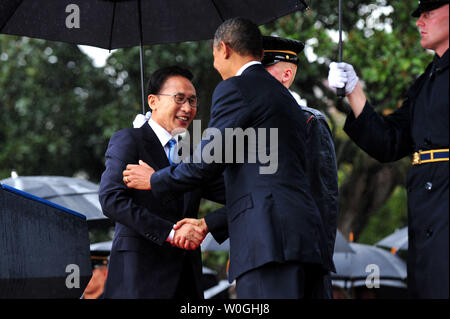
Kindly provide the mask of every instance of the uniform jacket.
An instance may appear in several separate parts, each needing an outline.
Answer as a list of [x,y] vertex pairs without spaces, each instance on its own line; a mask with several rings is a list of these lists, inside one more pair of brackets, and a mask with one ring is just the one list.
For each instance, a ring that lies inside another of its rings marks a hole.
[[[384,117],[376,114],[368,101],[363,110],[356,120],[352,114],[348,116],[344,129],[354,142],[371,156],[382,162],[395,161],[420,150],[449,148],[449,50],[439,59],[436,55],[433,61],[408,91],[407,96],[401,107],[389,116]],[[449,236],[448,227],[449,205],[449,161],[412,166],[407,177],[409,242],[408,255],[408,287],[412,298],[449,298]]]
[[[328,241],[328,250],[331,254],[331,258],[334,251],[337,227],[338,209],[339,204],[338,187],[337,162],[332,134],[325,117],[321,112],[315,109],[300,105],[307,118],[307,124],[306,128],[307,136],[306,144],[307,150],[306,161],[307,167],[306,172],[308,176],[310,185],[310,191],[319,210],[326,230]],[[334,264],[332,271],[335,271]]]

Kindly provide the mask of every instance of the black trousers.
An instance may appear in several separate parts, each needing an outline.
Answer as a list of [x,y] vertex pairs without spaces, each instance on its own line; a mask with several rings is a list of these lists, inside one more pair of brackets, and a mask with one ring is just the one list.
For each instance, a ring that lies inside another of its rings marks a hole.
[[198,289],[193,270],[188,258],[184,258],[181,276],[175,293],[174,299],[181,300],[199,300],[203,299],[203,294],[199,295],[199,290],[202,291],[202,288]]
[[295,262],[278,263],[272,262],[247,272],[243,274],[236,279],[236,291],[238,299],[332,299],[332,291],[331,280],[328,272],[322,269],[321,265]]

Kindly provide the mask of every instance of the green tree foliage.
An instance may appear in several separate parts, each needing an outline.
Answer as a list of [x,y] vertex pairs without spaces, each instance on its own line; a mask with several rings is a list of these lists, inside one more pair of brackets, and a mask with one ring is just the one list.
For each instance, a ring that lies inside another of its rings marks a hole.
[[0,135],[0,178],[9,177],[11,169],[16,169],[20,175],[65,175],[70,176],[82,170],[90,176],[98,177],[103,168],[103,154],[108,141],[104,133],[104,114],[109,114],[108,105],[114,101],[114,90],[108,83],[108,78],[101,69],[94,68],[87,57],[81,53],[77,46],[61,43],[8,36],[0,36],[0,102],[1,106],[0,119],[1,124]]
[[394,232],[394,231],[407,225],[407,213],[406,204],[407,200],[406,189],[399,185],[394,191],[391,196],[382,206],[376,215],[375,215],[368,221],[367,225],[364,229],[359,238],[359,242],[367,244],[374,244],[383,238]]

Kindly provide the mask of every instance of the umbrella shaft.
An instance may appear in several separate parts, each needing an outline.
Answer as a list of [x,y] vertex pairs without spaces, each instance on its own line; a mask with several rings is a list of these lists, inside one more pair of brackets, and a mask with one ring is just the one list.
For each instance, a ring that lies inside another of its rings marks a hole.
[[142,43],[141,41],[140,50],[140,65],[141,83],[141,89],[142,107],[142,114],[145,114],[145,103],[144,84],[144,79],[143,60],[143,48]]
[[[339,19],[339,36],[338,55],[338,62],[342,62],[342,0],[339,0],[339,7],[338,9],[339,11],[338,15]],[[340,98],[344,98],[345,96],[345,88],[338,88],[336,92],[338,97]]]
[[342,0],[339,0],[339,37],[339,47],[338,58],[338,62],[342,62]]

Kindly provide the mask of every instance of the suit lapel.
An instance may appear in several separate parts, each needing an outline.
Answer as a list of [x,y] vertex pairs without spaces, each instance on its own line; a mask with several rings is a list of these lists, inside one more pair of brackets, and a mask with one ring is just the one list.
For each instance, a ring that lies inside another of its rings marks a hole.
[[[147,122],[141,127],[142,137],[144,144],[144,150],[151,160],[150,166],[152,166],[155,170],[155,171],[166,167],[170,165],[166,154],[162,145],[160,141],[156,135],[153,130]],[[186,210],[184,206],[185,198],[190,194],[185,193],[174,203],[178,212],[184,217]]]
[[154,165],[150,165],[156,170],[158,170],[163,168],[169,166],[169,162],[166,155],[163,147],[161,143],[156,135],[147,122],[141,127],[142,137],[144,144],[144,149],[148,156],[151,158]]

